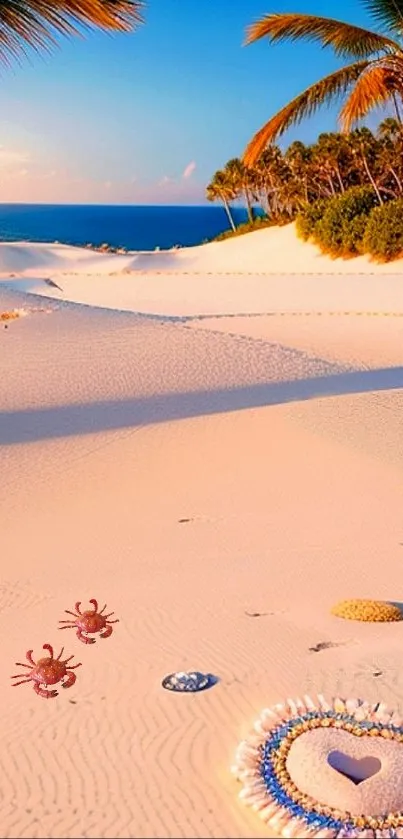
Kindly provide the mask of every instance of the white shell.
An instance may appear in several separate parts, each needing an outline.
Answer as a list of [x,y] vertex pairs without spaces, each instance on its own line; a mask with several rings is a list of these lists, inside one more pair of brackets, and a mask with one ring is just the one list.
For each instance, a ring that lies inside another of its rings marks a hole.
[[288,715],[289,716],[287,707],[283,704],[275,704],[274,708],[278,715],[281,721],[288,719]]
[[261,819],[267,822],[279,811],[279,807],[273,800],[268,806],[259,811],[259,815]]
[[297,716],[298,714],[298,709],[296,704],[294,700],[293,700],[289,698],[287,700],[287,704],[290,712],[293,717]]
[[302,820],[296,819],[292,819],[282,828],[282,836],[286,839],[293,839],[300,836],[306,825]]
[[333,704],[334,710],[338,713],[345,713],[346,709],[346,706],[344,701],[339,698],[335,698]]
[[318,696],[318,702],[321,709],[325,712],[332,710],[332,705],[328,703],[324,696],[320,693]]
[[255,793],[260,792],[266,792],[266,787],[263,781],[252,781],[240,791],[239,796],[242,799],[247,799],[254,795]]
[[278,725],[281,720],[277,713],[272,709],[268,708],[266,708],[261,712],[260,719],[263,721],[271,721],[273,726]]
[[346,707],[348,714],[353,715],[354,715],[356,711],[360,704],[359,700],[351,698],[350,698],[346,700]]
[[307,710],[310,712],[317,710],[317,706],[314,703],[309,695],[304,695],[304,700]]
[[354,716],[357,721],[361,721],[365,720],[370,716],[371,710],[370,706],[367,702],[363,702],[356,710]]
[[270,825],[276,832],[281,834],[283,828],[290,819],[290,815],[288,810],[281,808],[278,813],[273,816],[270,821]]

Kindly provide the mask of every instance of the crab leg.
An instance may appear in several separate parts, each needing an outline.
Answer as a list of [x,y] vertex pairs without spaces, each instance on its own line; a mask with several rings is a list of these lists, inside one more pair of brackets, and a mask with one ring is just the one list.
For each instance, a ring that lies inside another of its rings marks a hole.
[[[30,677],[26,678],[21,680],[21,681],[13,683],[12,686],[17,686],[21,684],[25,684],[31,681]],[[10,678],[18,678],[18,676],[13,676]],[[21,674],[17,674],[20,676],[21,676]]]
[[50,658],[53,659],[53,647],[49,644],[48,643],[43,645],[43,649],[49,651]]
[[[94,610],[94,612],[97,612],[98,610],[98,603],[96,599],[90,599],[89,603],[93,604]],[[105,609],[106,605],[106,603],[104,607]]]
[[104,616],[105,618],[109,618],[110,616],[114,614],[114,611],[112,611],[112,612]]
[[[74,654],[62,662],[65,665],[74,658]],[[68,668],[66,669],[74,669],[81,665],[83,663],[79,663],[75,665],[72,665]]]
[[119,619],[117,619],[110,621],[111,620],[106,620],[106,623],[111,624],[113,624],[117,622],[120,622]]
[[84,636],[81,628],[78,628],[76,633],[78,638],[82,643],[87,644],[91,644],[95,643],[95,639]]
[[28,652],[27,650],[26,656],[27,660],[34,666],[35,666],[35,662],[32,657],[33,650],[29,650]]
[[103,613],[105,609],[107,604],[105,604],[102,609],[99,613],[99,614],[103,614]]
[[77,614],[69,610],[64,610],[65,612],[66,613],[71,615],[75,617],[75,618],[79,617],[79,614]]
[[[82,614],[80,608],[81,602],[77,602],[75,605],[75,609],[79,617]],[[67,611],[66,609],[65,611]]]
[[[60,660],[63,652],[64,651],[64,647],[62,647],[60,652],[56,660]],[[71,658],[73,657],[72,655]]]
[[63,688],[69,688],[74,685],[74,684],[76,680],[76,676],[74,673],[68,672],[70,673],[66,674],[66,678],[62,685]]
[[43,688],[37,683],[35,683],[34,686],[34,691],[40,696],[44,698],[53,698],[57,696],[58,692],[54,690],[49,691]]
[[100,633],[100,637],[104,639],[109,637],[112,633],[113,629],[112,626],[107,626],[109,627],[106,627],[105,631]]
[[28,667],[26,668],[33,669],[33,666],[20,662],[16,662],[15,664],[19,666]]

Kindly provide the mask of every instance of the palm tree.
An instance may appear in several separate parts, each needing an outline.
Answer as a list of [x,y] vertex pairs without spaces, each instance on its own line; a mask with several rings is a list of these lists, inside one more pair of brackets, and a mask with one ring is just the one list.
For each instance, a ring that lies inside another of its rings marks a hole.
[[252,196],[252,192],[254,184],[254,180],[252,170],[248,169],[242,161],[238,158],[233,158],[226,163],[224,171],[230,183],[232,183],[234,193],[237,197],[241,195],[244,197],[249,222],[253,223]]
[[278,211],[279,205],[279,191],[282,183],[287,177],[289,172],[281,151],[278,146],[271,145],[264,150],[257,160],[253,168],[254,184],[254,193],[258,193],[262,208],[268,216],[275,216]]
[[225,171],[218,170],[214,175],[210,183],[206,189],[206,197],[208,201],[213,202],[221,200],[224,206],[231,228],[235,232],[236,228],[230,208],[230,201],[236,199],[236,194],[233,185]]
[[[395,196],[397,186],[397,195],[403,194],[403,132],[401,122],[392,118],[387,118],[379,125],[377,134],[379,139],[380,147],[380,165],[383,172],[382,185],[383,189]],[[387,190],[385,182],[389,174],[392,180],[391,190]]]
[[388,34],[368,30],[349,23],[320,16],[296,13],[268,14],[249,27],[246,42],[251,43],[266,37],[273,43],[285,40],[309,39],[331,47],[338,57],[353,61],[313,84],[275,114],[255,135],[247,146],[243,158],[246,165],[252,166],[264,148],[283,134],[289,127],[315,112],[324,103],[330,103],[344,95],[348,95],[340,114],[343,131],[348,132],[356,121],[362,118],[374,107],[393,101],[400,119],[399,103],[403,92],[403,0],[361,0],[370,13],[376,25],[380,25]]
[[379,168],[379,143],[368,128],[362,127],[354,130],[348,137],[348,142],[356,167],[362,172],[361,181],[368,179],[376,195],[379,204],[383,204],[383,200],[377,182],[377,176]]
[[94,27],[106,30],[129,31],[142,21],[143,0],[0,0],[0,61],[9,65],[10,58],[26,52],[26,48],[45,49],[54,45],[56,32],[69,36],[79,33],[80,27]]

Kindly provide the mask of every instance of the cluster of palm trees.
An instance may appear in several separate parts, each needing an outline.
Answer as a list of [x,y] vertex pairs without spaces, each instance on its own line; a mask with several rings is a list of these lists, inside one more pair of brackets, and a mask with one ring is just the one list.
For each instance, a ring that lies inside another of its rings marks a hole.
[[230,160],[223,169],[216,172],[206,191],[207,198],[212,201],[223,201],[233,231],[235,226],[231,211],[231,202],[242,200],[247,208],[249,221],[253,223],[253,208],[257,203],[263,212],[274,222],[291,220],[305,206],[319,199],[327,199],[342,193],[351,186],[368,184],[373,188],[378,204],[403,195],[403,127],[395,118],[387,118],[380,124],[376,136],[366,127],[356,129],[348,134],[336,133],[322,133],[315,144],[307,145],[295,140],[283,153],[277,145],[271,145],[264,149],[252,165],[248,166],[239,159]]

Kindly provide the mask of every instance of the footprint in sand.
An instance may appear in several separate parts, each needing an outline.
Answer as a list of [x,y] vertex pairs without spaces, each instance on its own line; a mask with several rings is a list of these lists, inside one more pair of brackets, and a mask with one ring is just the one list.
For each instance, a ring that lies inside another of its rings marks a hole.
[[311,647],[309,647],[309,651],[315,653],[328,649],[343,646],[348,646],[349,642],[342,642],[322,641]]

